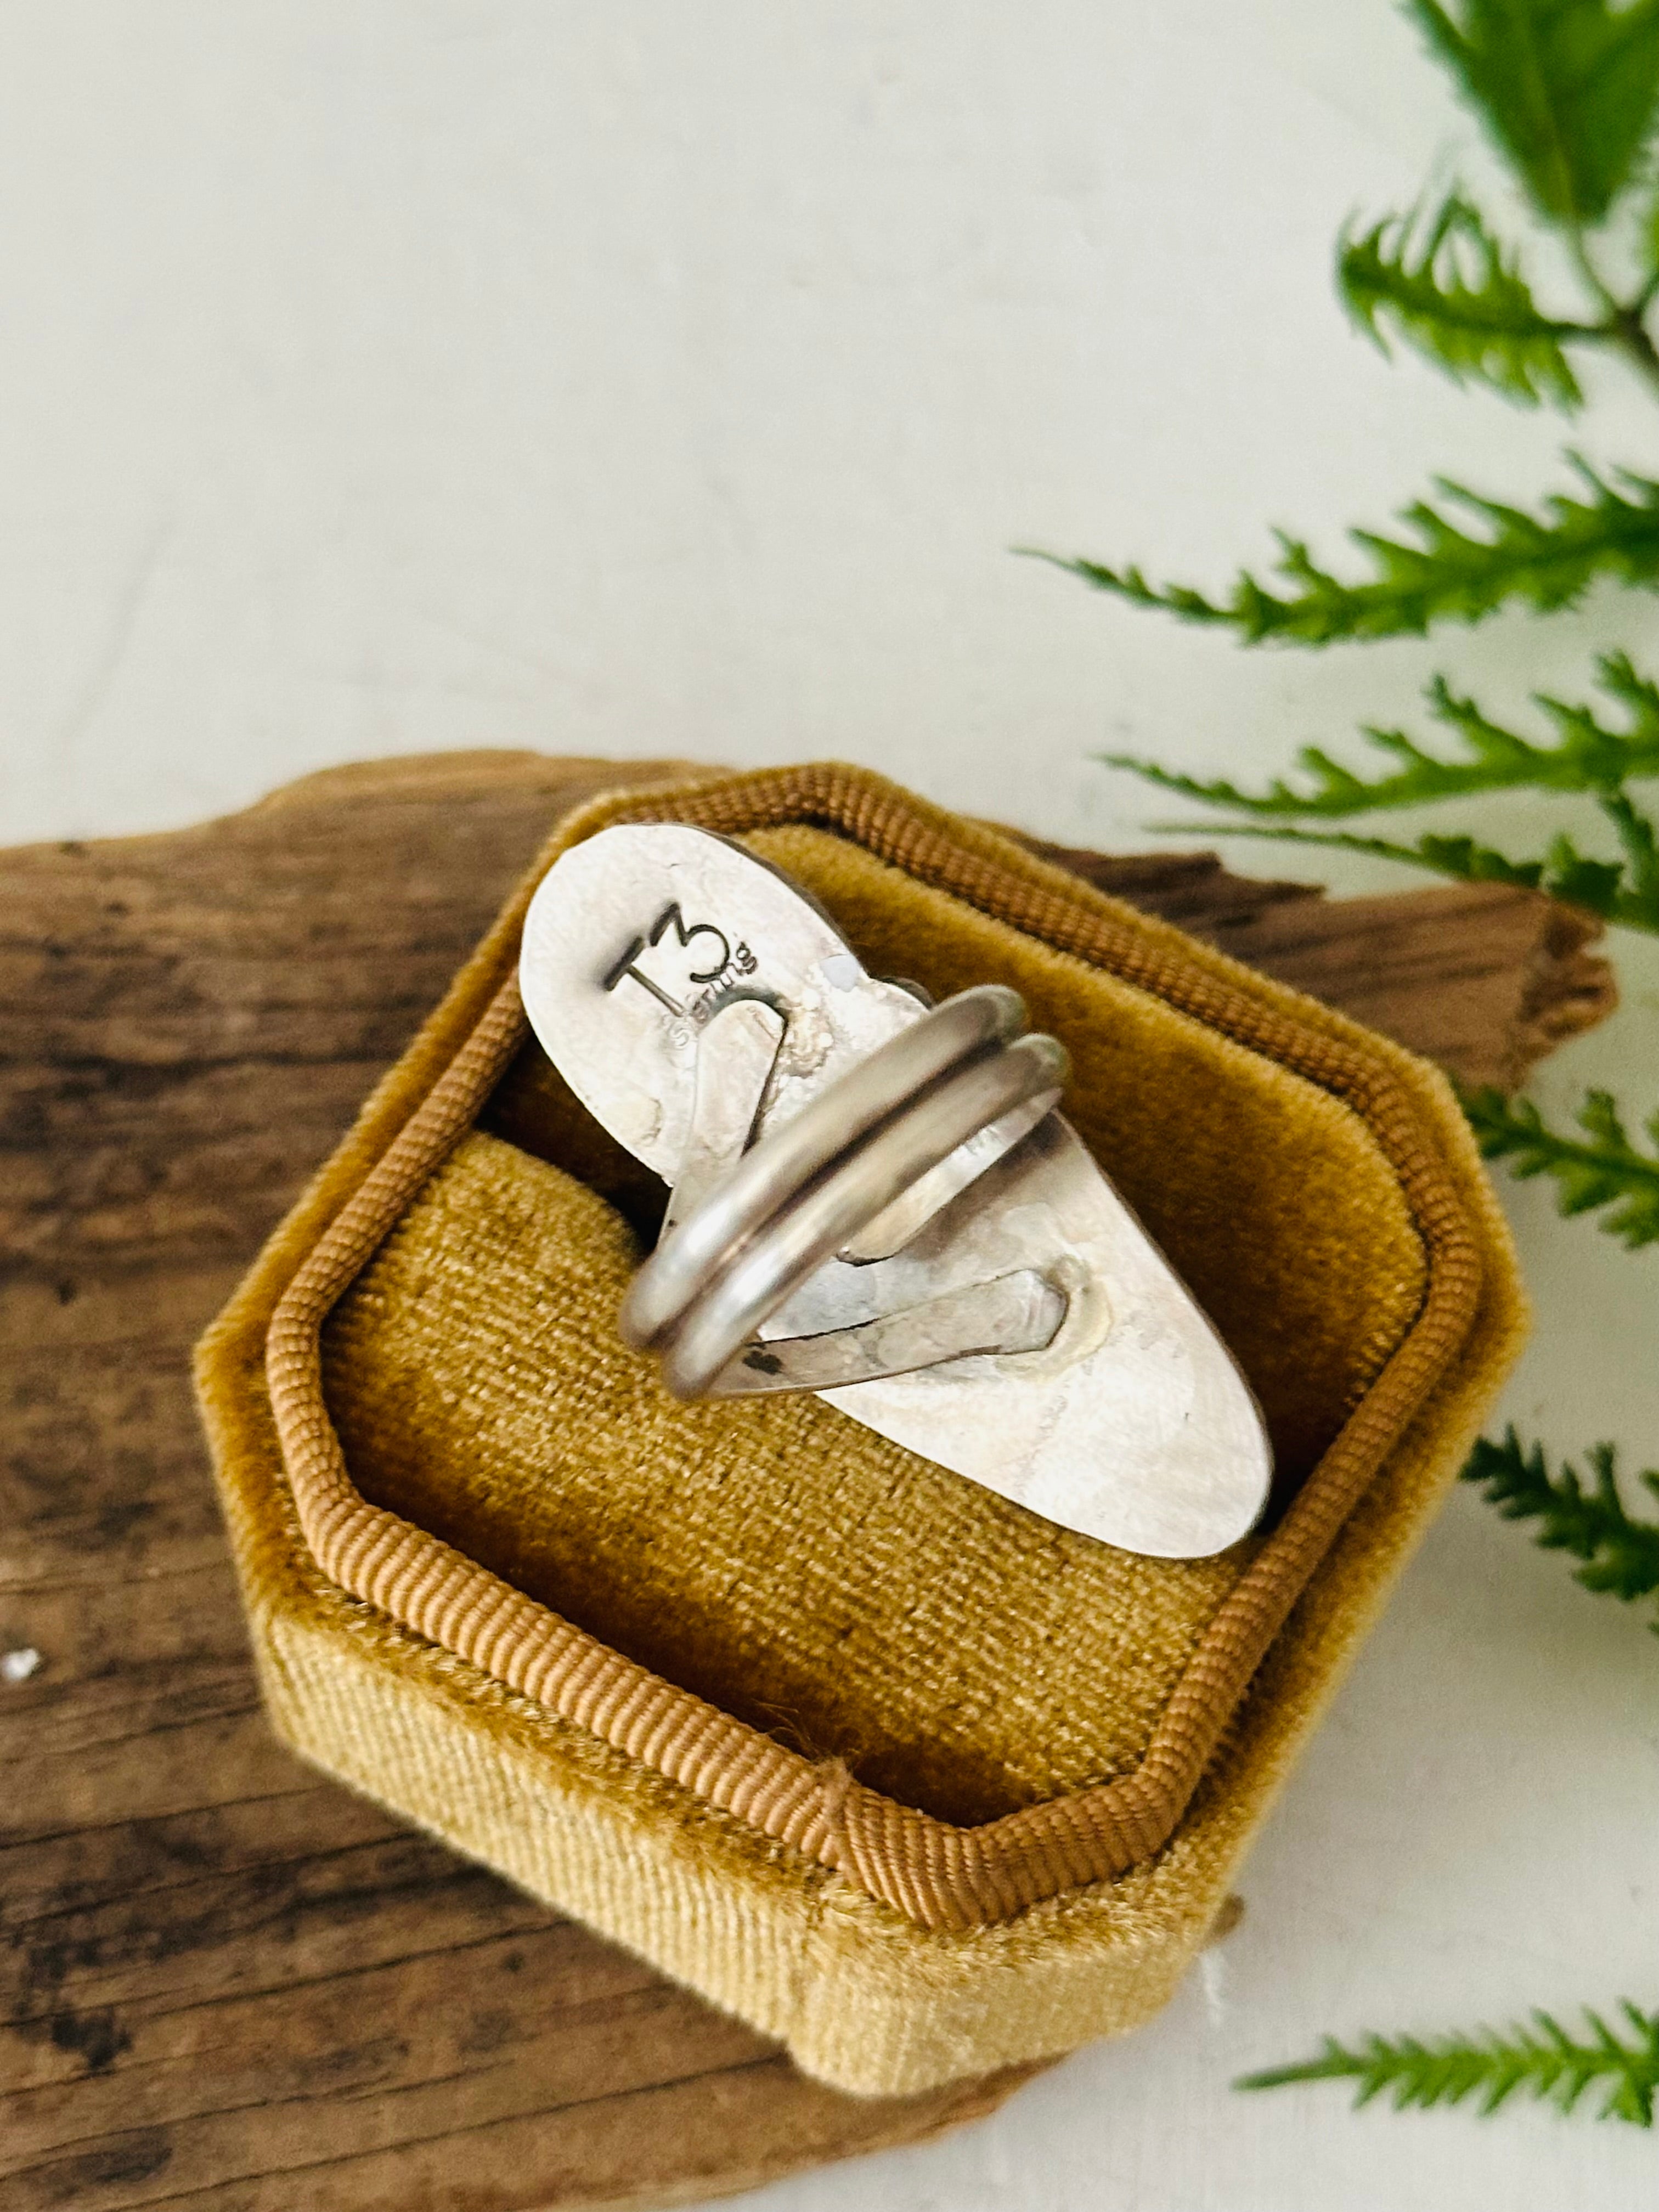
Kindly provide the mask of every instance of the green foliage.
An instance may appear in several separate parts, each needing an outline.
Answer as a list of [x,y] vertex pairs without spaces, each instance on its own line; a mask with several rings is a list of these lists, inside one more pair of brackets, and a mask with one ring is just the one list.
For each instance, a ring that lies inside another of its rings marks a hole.
[[[1213,835],[1243,835],[1358,852],[1421,866],[1456,881],[1504,883],[1541,890],[1625,926],[1659,933],[1659,835],[1622,787],[1627,781],[1659,775],[1659,685],[1638,673],[1626,655],[1614,653],[1598,663],[1601,687],[1626,710],[1624,728],[1609,727],[1589,706],[1540,696],[1537,702],[1554,726],[1554,742],[1539,744],[1492,720],[1474,702],[1437,677],[1427,691],[1431,715],[1462,741],[1464,757],[1446,759],[1401,731],[1370,727],[1364,735],[1396,764],[1389,774],[1367,781],[1319,748],[1304,748],[1297,757],[1307,782],[1301,788],[1276,778],[1263,793],[1248,793],[1227,779],[1202,781],[1126,754],[1107,756],[1108,761],[1183,798],[1236,811],[1250,819],[1217,825]],[[1612,825],[1624,850],[1622,859],[1607,862],[1583,854],[1567,833],[1558,834],[1541,859],[1515,860],[1469,836],[1425,833],[1414,843],[1281,823],[1305,823],[1522,787],[1589,795]]]
[[1571,410],[1583,398],[1562,341],[1599,337],[1595,326],[1549,319],[1540,313],[1513,251],[1507,256],[1475,207],[1455,188],[1426,224],[1415,216],[1385,217],[1359,236],[1345,231],[1338,243],[1336,272],[1339,292],[1357,322],[1386,354],[1389,328],[1460,382],[1469,377],[1486,383],[1525,405],[1547,398]]
[[[1541,859],[1516,860],[1468,836],[1425,833],[1411,844],[1355,833],[1227,823],[1207,827],[1206,835],[1220,837],[1233,836],[1354,852],[1414,866],[1456,881],[1501,883],[1543,891],[1546,895],[1580,906],[1609,921],[1650,933],[1659,932],[1659,872],[1646,867],[1633,871],[1623,861],[1601,861],[1581,853],[1567,834],[1558,834]],[[1609,815],[1619,803],[1632,817],[1632,836],[1652,837],[1651,827],[1625,802],[1600,801]]]
[[[1314,645],[1424,634],[1437,621],[1475,623],[1511,600],[1547,611],[1571,605],[1597,576],[1610,575],[1632,585],[1659,585],[1659,482],[1623,471],[1615,483],[1571,455],[1583,495],[1551,495],[1537,516],[1445,479],[1436,480],[1443,505],[1415,501],[1401,517],[1412,534],[1392,537],[1358,528],[1348,534],[1371,561],[1370,574],[1348,581],[1318,564],[1304,542],[1278,532],[1280,557],[1273,571],[1292,587],[1278,594],[1249,571],[1240,572],[1225,599],[1212,599],[1190,586],[1152,584],[1137,565],[1117,568],[1085,558],[1037,554],[1091,586],[1139,606],[1161,608],[1188,621],[1231,629],[1247,645],[1274,641]],[[1459,509],[1482,526],[1466,529],[1452,516]]]
[[1659,84],[1659,0],[1643,0],[1613,9],[1606,0],[1463,0],[1459,21],[1435,0],[1406,0],[1408,10],[1509,159],[1542,217],[1573,228],[1599,223],[1632,176],[1651,131]]
[[1466,1097],[1465,1110],[1486,1158],[1510,1157],[1518,1178],[1547,1175],[1556,1182],[1559,1210],[1566,1216],[1607,1209],[1599,1225],[1633,1250],[1659,1241],[1659,1112],[1644,1125],[1656,1150],[1645,1154],[1631,1141],[1610,1093],[1590,1090],[1576,1117],[1583,1139],[1551,1131],[1531,1101],[1507,1099],[1489,1088]]
[[1653,822],[1638,811],[1624,793],[1604,793],[1596,802],[1614,827],[1625,850],[1627,883],[1616,897],[1611,918],[1650,929],[1659,927],[1659,841]]
[[1627,713],[1626,728],[1608,728],[1588,706],[1540,695],[1536,702],[1555,727],[1555,742],[1538,744],[1488,719],[1473,699],[1455,693],[1443,678],[1436,677],[1426,693],[1431,719],[1461,739],[1468,757],[1449,761],[1426,750],[1403,732],[1367,726],[1364,735],[1397,764],[1390,773],[1368,781],[1317,748],[1305,748],[1297,759],[1313,787],[1301,790],[1276,779],[1264,793],[1247,793],[1228,780],[1201,781],[1125,754],[1105,755],[1105,760],[1181,796],[1262,817],[1334,817],[1521,787],[1554,792],[1605,793],[1630,779],[1659,775],[1659,685],[1638,673],[1626,655],[1607,654],[1597,663],[1600,684]]
[[[1484,1486],[1488,1498],[1507,1519],[1536,1521],[1535,1540],[1543,1548],[1562,1550],[1584,1564],[1574,1577],[1586,1589],[1632,1601],[1659,1592],[1659,1522],[1636,1519],[1626,1510],[1618,1486],[1615,1446],[1604,1442],[1589,1448],[1593,1486],[1586,1490],[1574,1466],[1564,1461],[1559,1476],[1550,1475],[1541,1444],[1525,1450],[1512,1425],[1501,1443],[1480,1439],[1462,1469],[1462,1480]],[[1637,1480],[1659,1500],[1659,1470],[1645,1469]]]
[[1620,2006],[1631,2039],[1622,2039],[1597,2013],[1586,2009],[1586,2039],[1576,2040],[1547,2012],[1534,2013],[1535,2027],[1514,2027],[1501,2034],[1486,2029],[1425,2041],[1412,2036],[1368,2035],[1352,2050],[1328,2037],[1317,2058],[1244,2075],[1234,2086],[1261,2090],[1308,2081],[1350,2080],[1357,2085],[1357,2106],[1389,2090],[1395,2109],[1456,2104],[1474,2096],[1482,2116],[1494,2112],[1520,2090],[1571,2112],[1592,2082],[1607,2081],[1608,2092],[1595,2116],[1651,2127],[1656,2089],[1659,2089],[1659,2012],[1649,2014],[1627,1999]]
[[[1435,208],[1347,228],[1337,242],[1337,288],[1356,324],[1385,352],[1399,339],[1462,382],[1478,381],[1522,404],[1582,404],[1572,348],[1614,349],[1659,395],[1659,353],[1645,321],[1659,296],[1659,191],[1650,152],[1659,123],[1659,0],[1401,0],[1487,131],[1581,284],[1584,319],[1561,319],[1539,306],[1517,250],[1500,238],[1461,189],[1443,192]],[[1659,831],[1631,797],[1631,783],[1659,774],[1659,687],[1619,653],[1599,663],[1600,686],[1623,714],[1612,727],[1589,706],[1539,697],[1551,732],[1542,743],[1506,728],[1438,677],[1428,692],[1431,716],[1453,742],[1443,753],[1390,728],[1364,732],[1388,764],[1369,776],[1311,747],[1298,755],[1299,778],[1249,793],[1230,780],[1202,781],[1124,754],[1109,757],[1165,790],[1237,814],[1218,832],[1346,848],[1409,862],[1456,880],[1531,886],[1629,926],[1659,933]],[[1348,578],[1320,563],[1302,539],[1281,532],[1272,572],[1241,571],[1223,595],[1149,580],[1140,566],[1040,556],[1100,591],[1260,643],[1332,644],[1424,634],[1440,622],[1474,623],[1508,604],[1548,612],[1570,605],[1597,579],[1659,587],[1659,481],[1628,471],[1599,472],[1571,455],[1580,485],[1530,508],[1502,502],[1448,479],[1403,511],[1400,532],[1351,531],[1364,568]],[[1331,2078],[1353,2081],[1360,2104],[1389,2089],[1397,2107],[1473,2100],[1491,2113],[1522,2090],[1571,2111],[1593,2081],[1608,2085],[1601,2115],[1650,2127],[1659,2077],[1659,2015],[1625,2002],[1628,2038],[1591,2011],[1577,2040],[1541,2011],[1530,2027],[1426,2040],[1370,2034],[1352,2050],[1328,2037],[1315,2059],[1245,2076],[1242,2088]],[[1553,1181],[1562,1214],[1589,1214],[1632,1250],[1659,1243],[1659,1112],[1645,1124],[1650,1151],[1632,1139],[1609,1093],[1589,1091],[1568,1134],[1548,1127],[1536,1106],[1485,1090],[1463,1102],[1484,1155]],[[1552,1476],[1540,1446],[1524,1449],[1512,1428],[1502,1443],[1480,1443],[1463,1471],[1509,1518],[1534,1522],[1538,1542],[1571,1555],[1585,1587],[1632,1600],[1659,1593],[1659,1522],[1634,1519],[1620,1498],[1613,1446],[1592,1448],[1588,1484],[1567,1462]],[[1589,798],[1619,839],[1618,860],[1590,857],[1564,830],[1538,859],[1515,860],[1470,835],[1425,834],[1409,844],[1324,826],[1360,815],[1520,788]],[[1620,295],[1597,265],[1599,227],[1620,216],[1628,248],[1640,219],[1641,273]],[[1659,1469],[1638,1478],[1658,1498]]]

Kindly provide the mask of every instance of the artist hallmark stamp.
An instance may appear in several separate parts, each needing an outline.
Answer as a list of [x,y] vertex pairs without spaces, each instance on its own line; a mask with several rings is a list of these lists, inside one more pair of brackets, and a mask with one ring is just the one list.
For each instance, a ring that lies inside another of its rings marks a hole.
[[[641,987],[672,1016],[700,1025],[706,1021],[726,986],[753,974],[758,962],[745,941],[733,940],[712,921],[687,922],[677,901],[665,907],[646,934],[634,936],[605,975],[602,987],[608,994],[629,980]],[[653,950],[665,956],[655,963],[662,981],[641,965],[641,957]],[[685,999],[676,998],[664,982],[691,994]],[[674,941],[665,948],[664,941],[672,933]]]

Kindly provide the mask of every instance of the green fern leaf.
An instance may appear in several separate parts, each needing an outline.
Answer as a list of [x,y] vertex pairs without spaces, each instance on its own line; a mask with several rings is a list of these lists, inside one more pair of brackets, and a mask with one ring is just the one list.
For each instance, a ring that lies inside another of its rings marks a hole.
[[1513,253],[1508,258],[1474,206],[1455,188],[1426,223],[1419,216],[1388,216],[1358,236],[1346,229],[1337,245],[1336,275],[1339,293],[1356,321],[1387,355],[1389,328],[1461,383],[1472,377],[1529,406],[1546,398],[1570,410],[1580,404],[1582,393],[1562,344],[1565,339],[1597,340],[1603,335],[1594,326],[1552,319],[1540,313]]
[[1615,653],[1597,663],[1601,686],[1627,711],[1626,728],[1609,728],[1587,706],[1538,695],[1536,702],[1555,727],[1555,742],[1538,744],[1490,720],[1473,699],[1455,693],[1443,678],[1436,678],[1426,693],[1431,718],[1462,740],[1468,757],[1449,761],[1427,751],[1403,732],[1369,726],[1365,738],[1397,763],[1393,772],[1368,781],[1317,748],[1304,748],[1297,759],[1312,787],[1301,789],[1275,779],[1263,793],[1245,793],[1229,781],[1193,779],[1127,754],[1103,756],[1109,764],[1131,770],[1158,787],[1203,803],[1226,806],[1260,817],[1332,818],[1517,787],[1560,792],[1607,793],[1630,779],[1659,775],[1659,685],[1639,675],[1626,655]]
[[1620,893],[1618,905],[1629,912],[1644,917],[1637,926],[1659,929],[1659,837],[1652,821],[1639,811],[1622,790],[1602,793],[1596,802],[1613,826],[1625,852],[1629,885]]
[[1630,2039],[1622,2039],[1599,2014],[1586,2008],[1587,2038],[1576,2041],[1548,2013],[1534,2013],[1535,2027],[1451,2035],[1431,2041],[1410,2036],[1366,2035],[1353,2050],[1327,2036],[1318,2057],[1239,2077],[1234,2087],[1255,2091],[1312,2081],[1352,2080],[1359,2106],[1388,2090],[1396,2110],[1458,2104],[1474,2095],[1482,2117],[1491,2114],[1520,2090],[1570,2113],[1594,2081],[1609,2085],[1598,2116],[1650,2128],[1659,2079],[1659,2011],[1649,2014],[1628,1999],[1621,2006]]
[[[1488,1499],[1508,1519],[1537,1521],[1534,1540],[1542,1548],[1565,1551],[1584,1564],[1574,1577],[1586,1589],[1632,1601],[1659,1592],[1659,1522],[1638,1520],[1627,1511],[1618,1485],[1616,1447],[1605,1442],[1590,1448],[1593,1486],[1585,1489],[1574,1466],[1563,1461],[1559,1476],[1550,1474],[1541,1445],[1525,1449],[1511,1425],[1501,1443],[1481,1438],[1462,1470],[1462,1480],[1484,1486]],[[1659,1500],[1659,1472],[1649,1468],[1636,1479]]]
[[1659,913],[1648,915],[1645,900],[1626,886],[1624,864],[1598,860],[1580,854],[1566,833],[1559,833],[1550,843],[1541,888],[1552,897],[1630,926],[1659,929]]
[[1589,1091],[1576,1118],[1583,1138],[1565,1136],[1547,1127],[1536,1106],[1526,1099],[1510,1100],[1492,1088],[1466,1096],[1463,1106],[1485,1158],[1510,1158],[1515,1175],[1522,1180],[1546,1174],[1556,1183],[1558,1208],[1564,1216],[1607,1210],[1599,1225],[1633,1250],[1659,1241],[1659,1112],[1650,1118],[1645,1127],[1655,1151],[1644,1153],[1631,1140],[1610,1093]]
[[[1545,858],[1517,861],[1468,836],[1425,833],[1413,845],[1348,832],[1236,823],[1205,825],[1206,837],[1239,836],[1352,852],[1421,867],[1455,881],[1499,883],[1532,890],[1583,907],[1613,923],[1659,933],[1659,887],[1629,882],[1624,862],[1604,862],[1581,854],[1565,833],[1553,840]],[[1165,830],[1189,826],[1162,823],[1152,826]]]
[[1426,39],[1489,128],[1544,217],[1574,227],[1599,222],[1631,178],[1650,133],[1659,91],[1659,0],[1642,0],[1614,9],[1606,0],[1463,0],[1457,22],[1437,0],[1406,0]]
[[1036,554],[1090,585],[1141,606],[1159,607],[1187,620],[1232,629],[1246,644],[1277,641],[1312,645],[1422,634],[1438,620],[1475,622],[1516,599],[1547,611],[1571,604],[1600,575],[1612,574],[1633,586],[1659,583],[1659,482],[1621,471],[1617,484],[1597,474],[1581,458],[1570,456],[1585,495],[1552,495],[1540,518],[1443,479],[1436,480],[1443,501],[1473,516],[1481,527],[1466,530],[1426,500],[1414,502],[1401,516],[1415,536],[1394,538],[1360,529],[1348,534],[1371,559],[1371,575],[1351,582],[1321,567],[1304,543],[1280,532],[1278,572],[1293,588],[1277,594],[1249,572],[1241,572],[1226,599],[1213,600],[1191,586],[1153,585],[1135,565],[1119,569],[1082,557]]

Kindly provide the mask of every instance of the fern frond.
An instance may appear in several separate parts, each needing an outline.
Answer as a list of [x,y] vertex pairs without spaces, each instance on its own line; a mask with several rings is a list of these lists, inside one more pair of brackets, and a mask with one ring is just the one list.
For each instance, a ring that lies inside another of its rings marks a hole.
[[1535,694],[1536,702],[1555,727],[1555,742],[1536,744],[1488,719],[1474,699],[1455,693],[1443,678],[1437,677],[1425,692],[1431,718],[1461,739],[1468,757],[1449,761],[1425,750],[1404,732],[1369,726],[1363,734],[1397,764],[1391,772],[1368,781],[1317,747],[1303,748],[1297,758],[1311,787],[1300,789],[1276,778],[1263,793],[1246,793],[1227,780],[1204,781],[1180,775],[1127,754],[1104,755],[1106,763],[1131,770],[1158,787],[1206,804],[1223,805],[1261,817],[1334,818],[1511,788],[1597,793],[1616,789],[1627,780],[1659,775],[1659,684],[1641,675],[1620,652],[1601,657],[1597,665],[1601,687],[1626,711],[1626,727],[1609,728],[1589,706]]
[[[1319,566],[1304,543],[1281,532],[1276,573],[1293,587],[1278,595],[1249,571],[1241,572],[1225,599],[1212,599],[1191,586],[1152,585],[1136,565],[1120,569],[1087,559],[1035,553],[1091,586],[1140,606],[1162,608],[1186,620],[1231,629],[1249,645],[1273,640],[1312,645],[1422,634],[1439,620],[1476,623],[1507,602],[1519,599],[1545,612],[1571,604],[1599,575],[1613,575],[1632,586],[1659,582],[1659,482],[1624,471],[1616,483],[1595,472],[1580,456],[1568,456],[1583,485],[1583,495],[1551,495],[1540,515],[1486,497],[1448,479],[1435,480],[1444,506],[1416,501],[1401,514],[1413,536],[1391,537],[1360,529],[1348,535],[1370,557],[1372,574],[1355,582]],[[1479,528],[1462,528],[1443,506],[1474,518]]]
[[[1413,845],[1353,833],[1245,823],[1206,824],[1206,837],[1238,836],[1354,852],[1421,867],[1455,881],[1500,883],[1543,891],[1547,896],[1583,907],[1607,921],[1648,932],[1659,932],[1659,887],[1629,880],[1624,861],[1604,862],[1582,854],[1565,833],[1553,840],[1544,858],[1516,861],[1468,836],[1425,833]],[[1153,826],[1164,830],[1190,826],[1161,823]]]
[[1558,1208],[1565,1217],[1607,1209],[1599,1225],[1633,1250],[1659,1241],[1659,1112],[1650,1116],[1644,1127],[1656,1150],[1644,1153],[1631,1140],[1610,1093],[1590,1090],[1576,1117],[1583,1139],[1565,1136],[1547,1127],[1535,1105],[1525,1099],[1509,1100],[1495,1089],[1484,1089],[1464,1097],[1464,1109],[1485,1158],[1509,1157],[1519,1179],[1547,1175],[1556,1182]]
[[1628,884],[1620,894],[1620,903],[1632,913],[1645,916],[1636,926],[1659,929],[1659,836],[1651,819],[1640,812],[1622,790],[1601,793],[1597,803],[1613,826],[1625,852]]
[[1446,66],[1492,132],[1545,218],[1574,228],[1600,222],[1635,173],[1652,126],[1659,88],[1659,0],[1613,7],[1605,0],[1462,0],[1457,22],[1437,0],[1406,0],[1434,53]]
[[1242,2076],[1234,2087],[1254,2091],[1310,2081],[1347,2080],[1355,2082],[1357,2106],[1389,2090],[1395,2110],[1460,2103],[1474,2095],[1482,2117],[1494,2112],[1518,2091],[1553,2102],[1563,2113],[1572,2111],[1593,2081],[1610,2085],[1597,2116],[1650,2128],[1659,2077],[1659,2012],[1649,2014],[1627,1999],[1620,2006],[1630,2039],[1621,2039],[1600,2014],[1586,2008],[1587,2035],[1576,2041],[1548,2013],[1534,2012],[1534,2026],[1437,2038],[1365,2036],[1354,2050],[1328,2036],[1318,2057]]
[[1472,377],[1523,404],[1534,405],[1545,398],[1570,410],[1580,404],[1583,396],[1562,342],[1601,342],[1606,334],[1595,325],[1550,319],[1540,312],[1513,252],[1507,257],[1480,212],[1455,187],[1426,220],[1420,213],[1384,217],[1361,235],[1346,228],[1338,241],[1335,273],[1339,293],[1357,324],[1387,355],[1392,331],[1461,384]]
[[[1462,1480],[1483,1486],[1489,1501],[1508,1519],[1537,1521],[1534,1540],[1542,1548],[1562,1550],[1584,1564],[1574,1577],[1585,1589],[1632,1601],[1659,1592],[1659,1521],[1639,1521],[1627,1511],[1618,1486],[1616,1446],[1602,1442],[1589,1450],[1593,1484],[1587,1490],[1572,1464],[1563,1461],[1559,1475],[1550,1474],[1541,1444],[1524,1449],[1512,1425],[1500,1443],[1481,1438],[1462,1470]],[[1659,1500],[1659,1470],[1646,1469],[1636,1480]]]

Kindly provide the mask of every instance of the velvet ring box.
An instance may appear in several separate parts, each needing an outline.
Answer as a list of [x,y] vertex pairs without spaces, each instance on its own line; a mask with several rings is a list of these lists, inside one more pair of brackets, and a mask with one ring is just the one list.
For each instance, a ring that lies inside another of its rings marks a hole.
[[[271,1722],[295,1750],[785,2043],[803,2069],[849,2092],[895,2094],[1052,2054],[1141,2022],[1166,2000],[1212,1927],[1243,1850],[1465,1454],[1525,1330],[1525,1305],[1504,1223],[1449,1086],[1404,1050],[867,773],[832,765],[708,778],[597,800],[570,818],[201,1344],[198,1378]],[[887,1442],[811,1395],[679,1405],[616,1333],[617,1306],[663,1209],[663,1188],[589,1120],[528,1036],[513,975],[526,901],[556,854],[611,823],[677,819],[738,837],[817,896],[872,972],[913,975],[939,996],[988,980],[1012,985],[1073,1061],[1065,1111],[1221,1330],[1265,1409],[1279,1470],[1268,1517],[1230,1551],[1192,1562],[1140,1558],[1068,1532]]]

